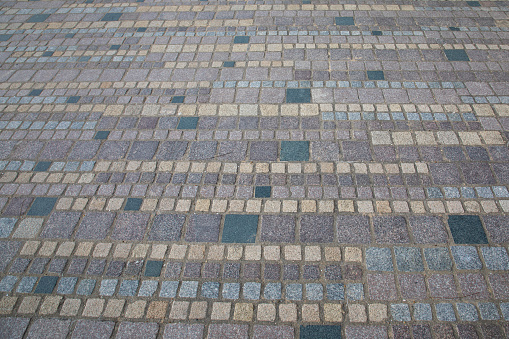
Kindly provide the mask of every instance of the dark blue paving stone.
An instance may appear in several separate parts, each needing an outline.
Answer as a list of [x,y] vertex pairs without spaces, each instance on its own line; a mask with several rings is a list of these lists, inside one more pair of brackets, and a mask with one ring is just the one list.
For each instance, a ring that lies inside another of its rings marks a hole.
[[308,242],[327,243],[333,242],[334,238],[334,220],[333,216],[315,215],[303,215],[300,220],[300,241],[308,243]]
[[58,277],[54,276],[43,276],[39,281],[34,292],[34,293],[47,294],[51,294],[53,291],[55,287],[58,280]]
[[139,198],[128,198],[124,208],[125,211],[139,211],[143,201],[143,199]]
[[281,161],[309,161],[309,141],[281,141]]
[[201,291],[201,295],[206,298],[217,299],[219,296],[219,290],[220,284],[217,282],[204,282],[202,285]]
[[174,96],[173,98],[172,96],[171,103],[184,103],[185,96]]
[[4,42],[9,40],[12,36],[12,34],[0,34],[0,42]]
[[420,272],[424,270],[424,266],[419,248],[413,247],[394,247],[397,267],[399,271],[408,272]]
[[270,198],[271,194],[271,186],[256,186],[255,189],[255,198]]
[[43,238],[56,238],[69,239],[74,231],[81,216],[81,212],[55,212],[52,213],[45,226],[40,236]]
[[188,146],[188,142],[184,141],[166,141],[161,143],[157,154],[155,159],[162,160],[177,160],[182,158],[186,152]]
[[222,236],[222,243],[254,243],[256,239],[256,234],[257,234],[259,215],[246,215],[228,214],[225,218]]
[[197,117],[181,117],[178,124],[177,129],[196,129],[197,127],[198,122],[199,118]]
[[235,36],[234,40],[234,44],[248,44],[250,40],[250,37],[248,36]]
[[219,230],[220,226],[221,216],[216,214],[195,214],[191,215],[185,237],[185,240],[191,242],[217,242],[219,239]]
[[436,248],[428,248],[424,249],[424,253],[427,264],[429,269],[435,271],[450,271],[452,268],[452,261],[450,257],[448,249],[444,247],[438,247]]
[[454,31],[459,31],[461,30],[457,27],[451,27],[453,26],[449,27],[449,30]]
[[444,52],[446,56],[449,61],[471,61],[466,53],[465,50],[457,49],[445,49]]
[[92,294],[96,284],[96,280],[92,279],[85,279],[81,280],[78,286],[76,293],[78,295],[90,295]]
[[42,162],[38,162],[34,168],[33,171],[40,172],[47,171],[50,167],[52,163],[53,162],[44,161],[40,161]]
[[97,131],[94,137],[94,139],[98,140],[102,140],[107,139],[110,133],[109,131]]
[[377,271],[393,271],[394,269],[392,260],[392,256],[390,248],[383,248],[371,247],[366,249],[366,263],[368,270]]
[[148,235],[148,240],[155,241],[179,241],[181,237],[181,233],[185,220],[185,215],[177,214],[162,214],[158,215],[154,218],[152,226]]
[[127,158],[127,159],[132,160],[151,160],[154,156],[158,147],[159,142],[155,141],[135,141],[132,146]]
[[103,21],[118,21],[122,15],[122,13],[108,13],[104,15],[104,17],[100,20]]
[[250,160],[261,161],[273,161],[277,160],[278,152],[278,145],[277,141],[255,141],[251,142],[250,153]]
[[79,101],[81,97],[79,96],[72,96],[68,98],[66,102],[67,103],[78,103],[78,101]]
[[300,325],[300,339],[341,339],[341,325],[306,325],[308,326]]
[[163,261],[156,261],[148,260],[146,265],[145,272],[145,276],[150,277],[159,277],[164,263]]
[[375,36],[381,36],[382,35],[382,31],[372,31],[372,35]]
[[338,25],[344,26],[347,25],[354,25],[354,18],[352,17],[335,17],[335,24]]
[[385,80],[384,73],[383,71],[367,71],[368,80]]
[[235,66],[235,62],[233,61],[226,61],[223,63],[223,67],[233,67]]
[[488,243],[486,235],[479,216],[473,215],[450,215],[448,219],[448,224],[452,235],[456,244],[486,244]]
[[150,218],[150,214],[134,213],[120,213],[115,222],[115,226],[111,236],[111,238],[119,240],[142,240],[146,230],[148,222]]
[[116,214],[112,212],[92,212],[85,215],[82,220],[75,236],[78,239],[104,239],[107,235],[112,225],[115,218]]
[[35,90],[31,90],[28,95],[29,96],[38,96],[42,93],[42,89],[33,89]]
[[261,241],[274,242],[293,242],[295,239],[295,228],[296,226],[294,217],[289,215],[266,215],[262,217],[261,230]]
[[467,1],[467,5],[473,7],[481,7],[481,3],[480,5],[479,1]]
[[51,51],[46,51],[45,53],[44,51],[42,56],[45,57],[49,57],[53,55],[55,53]]
[[145,27],[139,27],[138,29],[137,27],[137,32],[146,32],[147,28]]
[[119,50],[121,46],[122,45],[111,45],[110,48],[110,50]]
[[13,317],[8,317],[4,318],[0,318],[0,338],[18,339],[22,339],[25,332],[28,326],[30,320],[29,318]]
[[50,214],[58,198],[37,197],[33,203],[30,209],[27,214],[29,216],[46,216]]
[[119,288],[118,295],[121,296],[135,296],[138,288],[139,282],[138,280],[123,280]]
[[25,22],[30,23],[38,23],[43,22],[51,15],[49,14],[35,14],[37,15],[33,15]]
[[286,103],[310,103],[311,101],[311,90],[308,88],[288,88],[286,91]]

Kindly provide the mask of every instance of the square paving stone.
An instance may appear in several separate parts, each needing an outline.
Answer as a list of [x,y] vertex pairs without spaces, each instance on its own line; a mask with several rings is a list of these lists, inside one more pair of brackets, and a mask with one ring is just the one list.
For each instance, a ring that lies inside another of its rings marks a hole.
[[29,318],[13,317],[9,317],[5,318],[0,318],[0,338],[18,339],[22,339],[23,335],[27,328],[30,320]]
[[235,62],[233,61],[226,61],[224,62],[223,63],[223,67],[229,67],[227,68],[233,67],[235,66]]
[[120,213],[115,222],[115,226],[111,236],[111,238],[119,240],[142,240],[145,233],[150,216],[150,214],[134,213]]
[[372,35],[375,36],[382,36],[382,31],[380,31],[374,30],[376,31],[372,31]]
[[50,214],[58,198],[37,197],[33,203],[30,209],[27,214],[29,216],[46,216]]
[[186,96],[174,96],[173,98],[172,96],[171,103],[184,103],[185,97]]
[[286,89],[286,103],[311,103],[311,89],[307,88],[290,88]]
[[488,242],[484,229],[479,216],[473,215],[450,215],[448,219],[448,224],[455,243],[458,244],[487,244]]
[[94,137],[94,139],[98,140],[102,140],[107,139],[110,133],[109,131],[97,131]]
[[428,248],[424,249],[425,258],[429,269],[435,271],[448,271],[452,269],[452,261],[450,257],[448,249],[444,247],[439,247],[435,248]]
[[293,242],[295,239],[295,217],[288,215],[264,215],[262,219],[260,240],[270,242]]
[[509,270],[509,257],[505,248],[501,247],[482,247],[481,249],[486,265],[489,270]]
[[158,261],[148,260],[145,269],[145,273],[144,275],[148,277],[159,277],[164,263],[163,261]]
[[127,158],[127,159],[132,160],[151,160],[154,156],[158,147],[159,142],[155,141],[135,141],[132,146]]
[[309,161],[309,141],[281,141],[281,161]]
[[366,249],[366,265],[368,270],[375,271],[394,271],[392,259],[391,248],[385,248],[371,247]]
[[369,217],[363,216],[358,216],[338,215],[336,222],[338,242],[346,244],[366,244],[371,242]]
[[412,232],[414,236],[416,243],[447,243],[448,237],[443,220],[441,218],[433,216],[414,216],[409,218],[409,225]]
[[33,15],[25,22],[30,23],[38,23],[43,22],[51,15],[49,14],[35,14],[37,15]]
[[14,228],[15,225],[17,220],[16,218],[0,218],[0,238],[7,238],[11,233]]
[[182,158],[185,154],[187,150],[188,146],[188,142],[184,141],[163,141],[160,146],[155,159],[162,160],[177,160]]
[[466,50],[458,49],[445,49],[444,52],[445,53],[448,60],[451,61],[470,61],[469,57],[468,56],[465,51]]
[[79,101],[81,97],[79,96],[72,96],[68,98],[66,102],[67,103],[78,103],[78,101]]
[[63,320],[55,318],[38,318],[40,319],[35,319],[30,328],[26,337],[28,339],[52,338],[53,339],[66,339],[72,322],[70,319]]
[[347,25],[354,25],[354,18],[352,17],[335,17],[335,24],[338,25],[344,26]]
[[415,247],[395,247],[395,254],[398,270],[405,272],[420,272],[424,270],[424,267],[420,251],[420,249]]
[[3,42],[8,41],[12,36],[12,34],[0,34],[0,41]]
[[367,71],[368,80],[385,80],[384,73],[383,71]]
[[196,141],[192,142],[189,153],[189,160],[209,160],[213,159],[216,153],[217,145],[217,141]]
[[376,241],[379,243],[406,243],[410,242],[406,225],[406,220],[402,217],[397,216],[393,217],[389,216],[382,217],[373,217],[373,223],[375,234]]
[[43,276],[39,281],[39,282],[36,287],[34,293],[47,294],[51,294],[53,291],[55,287],[58,280],[58,277],[54,276]]
[[294,331],[293,327],[289,326],[279,326],[259,325],[255,325],[253,331],[253,339],[279,338],[284,339],[294,339]]
[[45,161],[40,161],[42,162],[38,162],[34,168],[33,171],[38,172],[42,172],[47,171],[50,167],[52,163],[53,162]]
[[479,1],[467,1],[467,5],[471,7],[481,7],[481,5]]
[[199,118],[197,117],[181,117],[178,124],[177,129],[196,129],[197,127],[198,122]]
[[125,211],[139,211],[143,201],[143,199],[139,198],[128,198],[124,208]]
[[34,89],[33,91],[32,89],[28,95],[29,96],[38,96],[42,93],[42,89]]
[[202,339],[204,331],[204,324],[194,324],[174,323],[165,325],[165,331],[164,329],[163,339],[185,338],[194,339]]
[[52,213],[45,226],[40,236],[43,238],[56,238],[69,239],[74,231],[75,227],[76,227],[81,216],[81,212],[55,212]]
[[140,322],[129,322],[125,321],[120,323],[115,339],[155,339],[157,335],[160,326],[156,323]]
[[250,40],[250,37],[248,36],[235,36],[234,39],[234,44],[248,44]]
[[190,218],[188,226],[185,237],[185,240],[191,242],[217,242],[219,239],[219,230],[220,226],[221,216],[216,214],[193,214]]
[[277,160],[278,152],[278,143],[275,141],[255,141],[251,142],[250,153],[250,160],[261,161],[273,161]]
[[451,250],[457,269],[464,270],[477,270],[482,268],[482,264],[476,249],[474,246],[452,246]]
[[104,15],[104,17],[100,20],[103,21],[118,21],[122,15],[122,13],[108,13]]
[[334,238],[334,220],[333,216],[315,215],[303,215],[300,220],[300,241],[306,243],[310,242],[323,243],[328,243],[333,242]]
[[180,241],[182,229],[185,221],[185,215],[177,214],[161,214],[154,217],[153,223],[148,235],[148,240],[155,241]]
[[112,334],[115,326],[115,322],[111,321],[97,320],[78,320],[73,331],[71,339],[108,339]]
[[105,239],[112,225],[115,218],[116,214],[112,212],[91,212],[93,213],[88,213],[84,216],[76,233],[75,237],[79,239]]
[[300,339],[341,339],[341,325],[300,325]]
[[255,189],[255,198],[270,198],[271,196],[271,186],[256,186]]
[[225,218],[222,236],[222,243],[254,243],[256,239],[259,217],[258,215],[246,215],[228,214]]

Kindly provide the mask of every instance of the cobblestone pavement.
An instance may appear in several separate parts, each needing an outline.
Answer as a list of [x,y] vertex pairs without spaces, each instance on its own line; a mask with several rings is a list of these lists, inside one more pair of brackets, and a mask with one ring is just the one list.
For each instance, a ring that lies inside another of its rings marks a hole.
[[0,338],[369,338],[507,338],[509,334],[509,132],[509,9],[507,1],[410,1],[258,0],[240,1],[188,0],[38,0],[34,1],[1,1],[0,17]]

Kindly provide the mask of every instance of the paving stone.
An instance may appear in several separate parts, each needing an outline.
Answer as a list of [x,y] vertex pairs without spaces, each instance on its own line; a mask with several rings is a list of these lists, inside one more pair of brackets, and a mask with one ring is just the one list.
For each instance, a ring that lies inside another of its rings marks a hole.
[[448,303],[440,303],[435,305],[436,310],[437,318],[440,321],[456,321],[456,318],[452,304]]
[[21,339],[28,326],[30,319],[26,318],[16,317],[7,317],[5,318],[0,318],[0,337],[4,338]]
[[133,214],[135,213],[119,213],[116,220],[114,224],[114,228],[111,235],[112,239],[123,240],[142,240],[146,230],[150,215],[141,213]]
[[345,326],[345,333],[347,338],[353,338],[358,339],[370,337],[368,338],[388,338],[387,328],[383,326],[354,326],[348,325],[350,326]]
[[465,50],[454,49],[445,49],[444,52],[449,61],[470,61],[467,54],[466,54]]
[[375,232],[375,238],[378,243],[387,243],[391,244],[396,243],[408,243],[409,241],[408,233],[406,225],[406,220],[402,217],[389,217],[382,216],[378,217],[373,217],[373,224]]
[[295,220],[293,216],[287,215],[264,215],[262,218],[261,227],[260,240],[270,242],[293,242],[295,235]]
[[451,249],[456,266],[459,269],[465,270],[480,269],[482,268],[482,264],[478,255],[476,248],[472,246],[452,246]]
[[300,239],[302,242],[311,243],[315,242],[320,243],[328,243],[333,242],[334,238],[334,218],[330,216],[303,215],[300,220]]
[[209,330],[207,338],[211,339],[228,338],[248,338],[248,331],[249,327],[248,325],[234,324],[209,324]]
[[51,215],[46,225],[41,233],[41,237],[48,238],[60,238],[69,239],[74,231],[80,218],[81,214],[80,212],[55,212],[51,214]]
[[225,217],[223,229],[222,234],[222,243],[255,243],[256,237],[258,226],[258,215],[247,215],[227,214]]
[[56,198],[46,198],[36,197],[30,209],[27,214],[29,216],[46,216],[50,214],[57,200]]
[[41,318],[35,320],[31,325],[28,331],[27,337],[32,339],[37,338],[44,338],[46,337],[59,338],[63,339],[67,337],[71,324],[71,320],[58,319],[52,318]]
[[75,237],[79,239],[105,239],[113,223],[113,221],[116,215],[115,213],[105,212],[91,212],[93,213],[88,213],[84,216],[76,233]]
[[482,247],[481,250],[486,266],[490,270],[509,270],[509,257],[505,248],[501,247]]
[[169,324],[165,325],[164,333],[163,338],[167,339],[180,337],[200,339],[203,338],[204,328],[204,324],[190,324],[178,323]]
[[314,339],[319,338],[328,339],[337,338],[341,338],[341,325],[306,325],[308,326],[300,325],[300,339]]
[[350,25],[354,25],[354,18],[352,17],[336,17],[335,20],[335,24],[338,25],[345,26]]
[[413,305],[413,315],[415,320],[420,321],[431,321],[432,319],[432,310],[430,305],[429,304],[421,303],[417,303]]
[[413,216],[409,218],[409,225],[416,242],[419,243],[446,243],[448,239],[447,233],[446,233],[443,221],[439,217],[425,216]]
[[485,232],[480,219],[478,216],[470,215],[450,215],[448,219],[448,224],[455,242],[457,244],[486,244],[488,243]]
[[424,253],[426,260],[426,262],[430,270],[437,271],[441,271],[445,270],[447,271],[452,269],[452,261],[450,257],[448,249],[444,247],[439,247],[435,248],[428,248],[424,249]]
[[391,315],[394,321],[411,321],[410,310],[408,305],[406,304],[391,304]]
[[336,220],[337,234],[338,240],[340,243],[353,244],[366,244],[371,242],[369,218],[364,216],[359,216],[339,215]]
[[148,260],[146,264],[145,270],[145,274],[143,275],[150,277],[159,277],[164,263],[163,261],[158,261]]
[[281,141],[281,153],[280,157],[281,161],[309,161],[309,141]]
[[182,230],[185,220],[185,215],[179,214],[160,214],[155,216],[152,225],[148,234],[148,240],[165,241],[177,241],[180,239]]
[[125,321],[120,323],[116,336],[116,338],[124,338],[122,339],[129,338],[135,339],[150,338],[156,338],[160,326],[156,323],[152,323],[146,322],[145,323],[139,322],[129,322]]
[[114,327],[114,322],[110,321],[79,320],[78,320],[76,324],[72,333],[72,339],[83,339],[87,338],[100,339],[107,339],[112,335]]
[[250,149],[250,159],[254,161],[273,161],[277,160],[278,154],[278,143],[274,141],[255,141],[251,142]]
[[286,91],[286,103],[310,103],[311,101],[311,90],[308,88],[299,88],[301,89],[288,88]]
[[368,270],[375,271],[394,271],[393,263],[392,260],[392,256],[390,248],[379,248],[371,247],[366,249],[366,265]]
[[395,247],[394,250],[395,252],[396,262],[398,270],[406,272],[416,272],[423,271],[424,267],[420,251],[418,248],[408,247]]
[[220,215],[204,214],[194,214],[190,216],[189,224],[186,233],[185,240],[191,242],[217,242],[219,238],[219,232],[221,217]]

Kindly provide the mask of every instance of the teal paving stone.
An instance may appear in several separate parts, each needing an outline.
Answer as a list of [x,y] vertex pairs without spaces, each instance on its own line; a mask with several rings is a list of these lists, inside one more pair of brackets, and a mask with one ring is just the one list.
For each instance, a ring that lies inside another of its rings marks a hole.
[[323,298],[323,287],[321,284],[313,283],[308,283],[305,285],[306,299],[309,300],[322,300]]
[[408,272],[420,272],[424,271],[424,265],[422,260],[421,253],[419,248],[409,247],[395,247],[395,254],[397,267],[399,271]]
[[4,42],[9,40],[12,36],[12,34],[0,34],[0,42]]
[[364,298],[364,287],[362,283],[351,283],[346,285],[346,296],[348,300],[363,300]]
[[52,164],[52,162],[42,161],[43,162],[38,162],[34,168],[33,171],[38,172],[43,172],[48,170]]
[[217,299],[219,296],[219,292],[220,284],[217,282],[204,282],[202,285],[201,292],[201,296],[205,298],[213,299]]
[[458,303],[457,302],[456,307],[460,320],[465,321],[477,321],[479,320],[479,316],[476,308],[474,304],[466,303]]
[[222,293],[222,297],[225,299],[232,299],[234,300],[239,299],[240,293],[240,284],[238,283],[225,283],[223,284]]
[[433,316],[432,315],[432,309],[430,304],[422,303],[415,303],[413,306],[413,310],[414,320],[419,321],[432,321]]
[[12,232],[17,221],[17,218],[0,218],[0,238],[5,238],[9,237]]
[[111,45],[109,49],[112,50],[119,50],[121,46],[122,45]]
[[141,207],[143,200],[144,199],[138,198],[128,198],[124,208],[125,211],[139,211],[139,210]]
[[281,283],[267,283],[265,286],[263,296],[265,299],[272,300],[278,300],[282,298],[282,287]]
[[155,293],[157,289],[158,285],[158,281],[152,280],[145,280],[144,282],[143,280],[138,293],[138,296],[145,297],[152,297]]
[[450,271],[452,268],[452,262],[451,258],[449,254],[448,248],[442,247],[438,247],[436,248],[425,248],[424,251],[425,258],[429,269],[435,271]]
[[104,15],[104,17],[100,20],[103,21],[118,21],[122,15],[122,13],[108,13]]
[[232,68],[230,67],[235,67],[235,62],[233,61],[227,61],[223,62],[223,67]]
[[97,131],[94,137],[95,140],[103,140],[107,139],[110,133],[110,131]]
[[254,243],[256,239],[259,217],[258,215],[245,215],[229,214],[225,217],[222,236],[222,243]]
[[164,263],[163,261],[158,261],[148,260],[146,264],[145,271],[144,275],[147,277],[159,277]]
[[[16,292],[21,293],[31,293],[37,281],[37,277],[23,277],[17,287]],[[61,278],[61,280],[63,279],[65,278]],[[57,292],[58,294],[58,290],[57,288]]]
[[438,320],[441,321],[446,321],[451,322],[456,321],[456,317],[453,306],[451,303],[438,303],[440,304],[435,304],[436,315]]
[[9,292],[11,291],[18,280],[18,277],[14,276],[5,276],[0,282],[0,292]]
[[185,97],[186,96],[174,96],[173,98],[172,96],[171,103],[184,103]]
[[195,298],[197,294],[198,286],[198,281],[183,281],[181,285],[179,293],[179,297],[188,298]]
[[373,36],[382,36],[382,31],[375,31],[377,30],[371,32]]
[[66,103],[78,103],[78,101],[79,101],[81,97],[79,96],[73,96],[69,97],[66,101]]
[[287,300],[302,300],[303,296],[302,285],[300,284],[287,284],[286,289],[285,296]]
[[299,329],[300,329],[300,339],[342,339],[341,325],[301,325]]
[[344,284],[334,283],[332,284],[327,284],[326,287],[326,296],[328,300],[344,300],[345,296],[345,293]]
[[120,285],[118,293],[119,296],[135,296],[139,285],[139,281],[137,280],[123,280]]
[[31,207],[27,213],[28,216],[45,216],[49,215],[53,208],[58,198],[37,197],[34,201]]
[[368,80],[375,80],[373,81],[380,80],[385,80],[384,72],[382,71],[367,71]]
[[78,277],[62,277],[59,282],[57,289],[57,294],[70,294],[74,293],[74,290],[78,281]]
[[338,25],[343,26],[354,25],[354,18],[352,17],[335,17],[335,24]]
[[309,88],[287,88],[286,91],[286,103],[311,103],[311,89]]
[[465,50],[459,49],[445,49],[444,52],[446,56],[449,61],[470,61],[470,60]]
[[478,305],[481,317],[484,320],[498,320],[500,319],[500,315],[496,305],[494,303],[490,302],[479,302]]
[[455,264],[457,269],[462,270],[477,270],[482,268],[482,264],[478,254],[476,248],[472,246],[452,246],[451,249]]
[[42,89],[33,89],[35,90],[31,90],[28,95],[29,96],[38,96],[42,93]]
[[367,269],[373,271],[394,271],[392,259],[391,248],[383,248],[371,247],[366,249],[366,261]]
[[247,282],[243,284],[242,294],[244,299],[251,300],[256,300],[260,299],[261,288],[261,284],[256,282]]
[[281,141],[281,153],[280,157],[281,161],[309,161],[309,141]]
[[471,7],[481,7],[481,5],[479,1],[466,1],[467,5]]
[[50,14],[35,14],[37,15],[33,15],[25,22],[30,23],[38,23],[43,22],[47,19],[49,18]]
[[396,321],[411,321],[410,311],[409,306],[408,304],[391,304],[391,315],[393,320]]
[[461,30],[457,27],[450,26],[449,28],[448,26],[449,30],[454,31],[459,31]]
[[255,189],[255,198],[270,198],[271,196],[271,186],[256,186]]
[[458,244],[487,244],[488,242],[484,229],[479,216],[473,215],[450,215],[448,219],[448,224],[455,243]]
[[161,285],[161,288],[159,293],[159,297],[166,298],[172,298],[176,297],[179,284],[179,282],[177,281],[163,281]]
[[250,40],[250,37],[248,36],[235,36],[234,39],[234,44],[248,44]]
[[113,296],[115,292],[116,288],[118,284],[118,279],[105,279],[101,281],[101,282],[99,290],[99,294],[102,296]]
[[181,117],[177,126],[177,129],[196,129],[197,127],[198,122],[199,118],[197,117]]
[[96,284],[96,280],[92,279],[84,279],[82,280],[81,280],[76,291],[77,296],[78,295],[90,295],[92,294]]
[[35,289],[34,293],[39,294],[51,294],[53,291],[57,283],[58,279],[58,277],[54,276],[44,276],[42,277],[41,277]]
[[509,270],[509,257],[507,252],[505,248],[501,247],[482,247],[481,250],[486,266],[490,270]]
[[506,321],[509,321],[509,303],[501,303],[500,306],[502,313],[503,316]]

